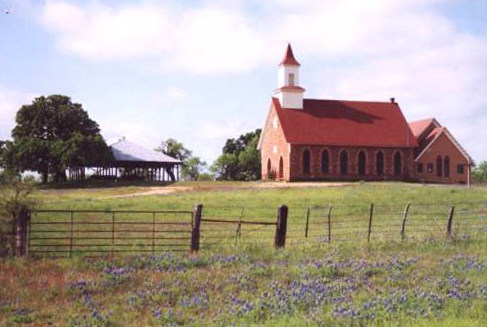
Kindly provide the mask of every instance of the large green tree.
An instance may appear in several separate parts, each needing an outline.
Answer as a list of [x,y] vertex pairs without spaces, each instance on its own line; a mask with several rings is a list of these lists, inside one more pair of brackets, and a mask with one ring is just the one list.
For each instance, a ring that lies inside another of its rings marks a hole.
[[261,164],[260,153],[257,149],[257,145],[261,131],[260,129],[256,129],[255,131],[243,134],[235,139],[228,139],[225,144],[222,150],[222,154],[214,163],[211,168],[219,180],[256,180],[261,178]]
[[50,179],[55,182],[62,182],[66,180],[66,168],[71,167],[81,167],[99,164],[110,158],[110,152],[100,132],[98,124],[90,118],[80,103],[73,103],[69,97],[62,95],[51,95],[47,97],[42,96],[35,99],[31,104],[22,106],[16,116],[16,125],[12,131],[13,142],[6,152],[7,166],[20,172],[29,170],[38,172],[42,177],[42,182],[46,182]]

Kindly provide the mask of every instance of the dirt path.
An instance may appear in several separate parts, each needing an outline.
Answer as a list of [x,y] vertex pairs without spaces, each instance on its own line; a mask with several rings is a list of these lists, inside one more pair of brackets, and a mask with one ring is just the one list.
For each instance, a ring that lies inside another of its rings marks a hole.
[[197,185],[193,186],[175,186],[155,187],[151,187],[144,191],[105,197],[100,197],[100,199],[109,199],[156,195],[166,195],[175,193],[199,190],[226,190],[249,189],[262,189],[285,188],[309,188],[334,187],[339,186],[356,185],[356,183],[346,183],[306,182],[289,183],[281,182],[275,182],[255,183],[249,182],[248,185],[236,186],[227,186],[220,184],[216,185],[213,187],[201,187]]

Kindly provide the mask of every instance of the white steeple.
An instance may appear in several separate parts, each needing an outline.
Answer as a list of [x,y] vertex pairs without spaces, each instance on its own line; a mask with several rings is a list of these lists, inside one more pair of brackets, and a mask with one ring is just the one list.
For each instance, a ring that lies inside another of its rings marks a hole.
[[274,92],[275,96],[279,99],[282,108],[297,109],[303,109],[303,94],[305,89],[299,86],[299,70],[300,64],[294,57],[291,46],[289,43],[284,58],[278,66],[278,88]]

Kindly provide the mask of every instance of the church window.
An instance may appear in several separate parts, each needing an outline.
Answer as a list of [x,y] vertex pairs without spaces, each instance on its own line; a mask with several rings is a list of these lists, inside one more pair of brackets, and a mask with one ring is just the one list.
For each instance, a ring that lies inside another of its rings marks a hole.
[[441,156],[437,156],[436,169],[437,167],[436,172],[437,176],[440,177],[442,176],[442,158]]
[[305,150],[303,153],[303,159],[302,157],[303,167],[303,173],[308,174],[310,173],[310,152],[309,150]]
[[341,152],[340,157],[340,171],[342,175],[346,175],[347,174],[348,166],[348,155],[346,151],[345,150]]
[[358,174],[362,176],[365,175],[366,171],[366,156],[364,152],[365,151],[360,151],[358,157]]
[[329,155],[328,150],[324,150],[322,153],[321,160],[321,172],[325,174],[328,174],[329,172]]
[[396,154],[394,156],[394,175],[399,176],[397,175],[401,175],[402,171],[402,157],[400,153],[401,152],[396,152]]
[[378,176],[382,176],[384,173],[384,156],[382,152],[378,152],[376,156],[376,172]]
[[278,174],[279,179],[282,179],[283,177],[283,169],[284,171],[283,163],[283,159],[284,158],[280,157],[279,166],[279,176]]
[[269,157],[267,164],[267,175],[270,180],[272,175],[272,170],[271,161]]
[[427,168],[427,172],[429,173],[433,173],[433,165],[432,163],[428,163]]
[[460,164],[458,164],[457,167],[457,173],[460,174],[464,174],[464,165]]

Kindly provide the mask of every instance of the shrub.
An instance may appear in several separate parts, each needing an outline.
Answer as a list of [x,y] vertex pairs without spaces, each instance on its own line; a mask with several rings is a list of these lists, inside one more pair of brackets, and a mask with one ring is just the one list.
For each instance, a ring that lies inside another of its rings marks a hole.
[[208,173],[201,173],[198,178],[199,181],[213,181],[214,179],[213,175],[212,175]]
[[19,177],[10,178],[7,184],[0,186],[0,257],[4,257],[12,253],[12,233],[16,216],[17,218],[21,211],[31,209],[35,203],[31,196],[35,188],[35,183],[33,178],[29,176],[23,180]]

